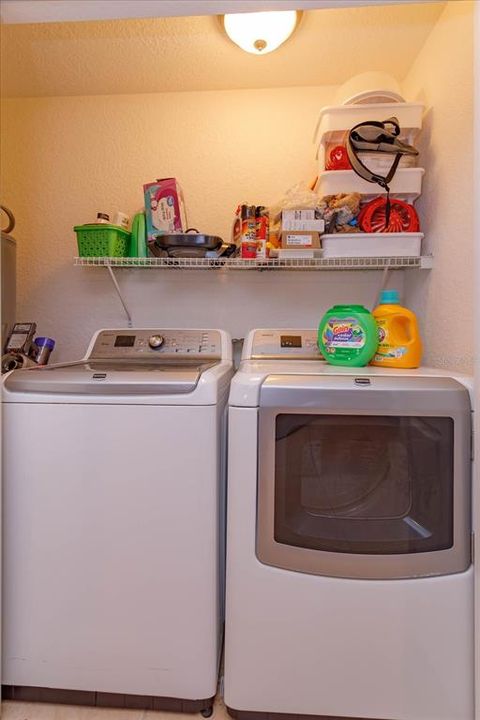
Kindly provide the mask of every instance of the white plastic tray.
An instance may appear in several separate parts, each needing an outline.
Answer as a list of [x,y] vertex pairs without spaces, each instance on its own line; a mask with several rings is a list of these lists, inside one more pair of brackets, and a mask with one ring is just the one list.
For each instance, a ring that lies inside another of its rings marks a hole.
[[336,234],[323,234],[322,241],[323,257],[385,257],[396,256],[417,257],[421,255],[421,243],[424,236],[422,233],[338,233]]
[[[370,183],[359,176],[352,170],[333,170],[320,172],[318,177],[317,190],[320,196],[357,192],[363,194],[366,199],[371,199],[387,192],[375,183]],[[423,168],[399,168],[390,184],[390,190],[392,195],[412,203],[418,198],[421,193],[423,176],[425,172]]]
[[[359,155],[360,160],[373,172],[384,174],[389,170],[395,158],[395,154],[368,152],[360,152]],[[398,169],[418,167],[418,156],[404,155],[400,159]],[[325,163],[322,155],[321,165],[319,165],[319,172],[326,171],[324,166],[329,153],[338,145],[328,143],[325,147]]]
[[[376,173],[384,174],[388,172],[394,160],[395,156],[394,154],[390,154],[369,152],[362,152],[358,154],[361,161],[371,170]],[[398,167],[400,169],[417,167],[417,156],[405,155],[400,158],[400,161]]]
[[402,136],[413,141],[418,134],[422,126],[422,119],[424,108],[423,104],[411,103],[385,103],[383,104],[349,105],[331,106],[325,107],[321,110],[314,135],[314,143],[323,144],[331,142],[341,141],[345,132],[356,124],[370,120],[383,121],[392,116],[396,117],[402,130]]

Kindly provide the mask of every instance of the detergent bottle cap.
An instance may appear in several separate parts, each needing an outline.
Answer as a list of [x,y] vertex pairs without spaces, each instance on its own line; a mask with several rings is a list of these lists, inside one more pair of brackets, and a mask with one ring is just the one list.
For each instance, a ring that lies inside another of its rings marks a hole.
[[398,290],[393,289],[389,290],[383,290],[380,295],[379,304],[400,304],[400,296]]

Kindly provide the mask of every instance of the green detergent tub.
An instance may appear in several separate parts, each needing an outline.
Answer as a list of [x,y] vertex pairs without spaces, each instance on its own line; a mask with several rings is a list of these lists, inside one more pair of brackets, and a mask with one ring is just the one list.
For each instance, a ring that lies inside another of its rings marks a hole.
[[376,322],[372,314],[363,305],[335,305],[327,311],[320,322],[318,332],[318,345],[326,361],[331,365],[361,367],[367,365],[374,356],[378,346],[378,331]]

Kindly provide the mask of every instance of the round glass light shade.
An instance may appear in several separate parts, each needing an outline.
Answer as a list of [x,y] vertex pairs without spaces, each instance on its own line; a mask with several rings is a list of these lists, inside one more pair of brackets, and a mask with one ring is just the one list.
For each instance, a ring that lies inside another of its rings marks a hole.
[[247,52],[258,55],[263,55],[273,51],[286,41],[295,28],[297,21],[297,11],[280,11],[278,12],[265,12],[228,14],[224,15],[224,25],[226,33],[234,43]]

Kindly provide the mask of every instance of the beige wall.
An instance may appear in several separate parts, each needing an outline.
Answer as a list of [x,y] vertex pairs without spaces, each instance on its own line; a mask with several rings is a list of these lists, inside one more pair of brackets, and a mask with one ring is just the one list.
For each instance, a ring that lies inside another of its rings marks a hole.
[[[475,340],[474,369],[474,403],[477,410],[474,414],[474,437],[478,439],[480,435],[480,415],[478,411],[480,404],[480,324],[479,319],[480,285],[480,246],[479,242],[480,232],[480,205],[478,201],[480,194],[480,44],[480,6],[478,2],[474,4],[474,82],[473,86],[474,102],[474,120],[473,124],[474,138],[474,175],[473,196],[476,201],[473,208],[474,228],[473,240],[474,244],[474,297],[473,331]],[[476,460],[473,466],[473,509],[475,592],[475,691],[475,720],[480,720],[480,464],[478,460],[478,442],[476,442]]]
[[[4,200],[17,214],[18,266],[18,320],[37,320],[39,331],[60,341],[56,359],[71,358],[83,352],[92,333],[100,327],[125,325],[125,317],[104,269],[84,269],[71,266],[77,248],[72,225],[92,221],[97,209],[135,211],[143,205],[142,184],[161,176],[176,176],[182,182],[190,225],[229,238],[233,211],[240,201],[265,204],[275,201],[293,183],[316,176],[312,135],[320,108],[331,101],[335,88],[314,87],[248,91],[184,93],[149,95],[5,100],[2,127],[4,154],[2,165]],[[135,325],[226,327],[237,338],[256,326],[315,326],[324,310],[335,301],[373,303],[381,273],[276,273],[236,272],[231,274],[150,270],[121,271],[118,278],[131,306]]]
[[[229,238],[233,209],[242,201],[267,204],[278,199],[290,185],[316,175],[312,134],[321,107],[333,101],[335,87],[320,87],[173,93],[146,95],[13,99],[4,101],[2,119],[2,200],[17,214],[18,266],[18,320],[37,320],[39,332],[58,339],[57,360],[81,355],[92,333],[100,327],[122,327],[126,321],[105,269],[74,268],[71,259],[77,252],[73,225],[91,221],[98,209],[134,212],[142,206],[142,184],[159,176],[177,176],[183,186],[190,225]],[[473,345],[469,329],[473,319],[471,145],[472,44],[471,39],[472,3],[450,1],[404,83],[406,99],[422,99],[429,108],[422,143],[422,162],[426,165],[425,194],[418,203],[428,248],[436,254],[433,272],[409,272],[405,302],[417,311],[422,325],[428,363],[471,372]],[[293,273],[209,273],[150,270],[119,271],[119,278],[137,326],[221,326],[240,338],[253,326],[315,326],[323,312],[334,302],[357,302],[373,305],[381,273]],[[393,273],[389,286],[403,288],[403,272]]]
[[426,351],[425,362],[431,365],[451,368],[472,374],[474,349],[473,326],[474,319],[473,214],[473,2],[449,2],[403,84],[407,97],[423,101],[428,109],[421,143],[422,161],[427,169],[423,194],[417,203],[426,237],[426,248],[435,255],[434,271],[420,275],[410,273],[405,286],[411,307],[420,315]]

